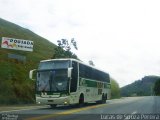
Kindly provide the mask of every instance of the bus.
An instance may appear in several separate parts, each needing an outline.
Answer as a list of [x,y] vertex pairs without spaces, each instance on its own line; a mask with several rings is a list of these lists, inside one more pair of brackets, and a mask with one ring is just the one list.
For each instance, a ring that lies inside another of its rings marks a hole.
[[44,60],[40,61],[38,68],[38,69],[31,70],[29,75],[31,80],[32,78],[33,80],[33,75],[36,70],[36,103],[39,104],[43,104],[50,105],[53,109],[57,105],[68,105],[77,104],[81,106],[85,103],[90,102],[105,103],[107,99],[110,99],[111,95],[111,87],[109,74],[101,70],[95,68],[94,66],[88,65],[78,60],[68,58],[70,59],[56,59]]

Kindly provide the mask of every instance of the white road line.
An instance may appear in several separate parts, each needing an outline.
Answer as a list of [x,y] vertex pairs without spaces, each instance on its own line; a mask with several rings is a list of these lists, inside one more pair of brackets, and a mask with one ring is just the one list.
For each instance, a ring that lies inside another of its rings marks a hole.
[[20,108],[16,110],[3,111],[0,111],[0,115],[2,113],[14,112],[18,111],[31,110],[42,108],[47,107],[45,106],[31,106],[35,108],[31,108],[21,109]]

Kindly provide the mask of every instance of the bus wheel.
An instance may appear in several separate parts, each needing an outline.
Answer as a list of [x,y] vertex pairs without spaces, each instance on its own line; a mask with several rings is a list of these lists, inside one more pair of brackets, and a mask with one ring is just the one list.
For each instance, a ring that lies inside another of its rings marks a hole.
[[54,104],[51,104],[50,107],[52,108],[54,108],[58,105]]
[[106,103],[107,96],[103,94],[102,97],[101,103],[103,104]]
[[107,96],[106,96],[103,94],[101,98],[102,99],[95,102],[98,104],[102,104],[106,103]]
[[84,106],[84,95],[82,93],[79,98],[79,102],[78,106],[80,107]]

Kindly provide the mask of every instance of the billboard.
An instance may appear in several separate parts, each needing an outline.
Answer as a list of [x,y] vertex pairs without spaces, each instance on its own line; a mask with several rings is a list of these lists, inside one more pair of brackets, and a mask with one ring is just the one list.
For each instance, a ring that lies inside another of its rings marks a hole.
[[33,50],[33,41],[27,40],[18,39],[12,38],[2,37],[2,39],[1,48],[12,49],[25,51],[29,51],[32,52]]

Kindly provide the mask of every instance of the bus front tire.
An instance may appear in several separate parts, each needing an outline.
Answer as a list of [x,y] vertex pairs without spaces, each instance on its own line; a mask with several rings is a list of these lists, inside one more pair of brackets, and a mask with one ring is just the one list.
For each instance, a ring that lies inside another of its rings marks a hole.
[[79,102],[78,107],[83,107],[84,105],[84,95],[82,93],[79,98]]

